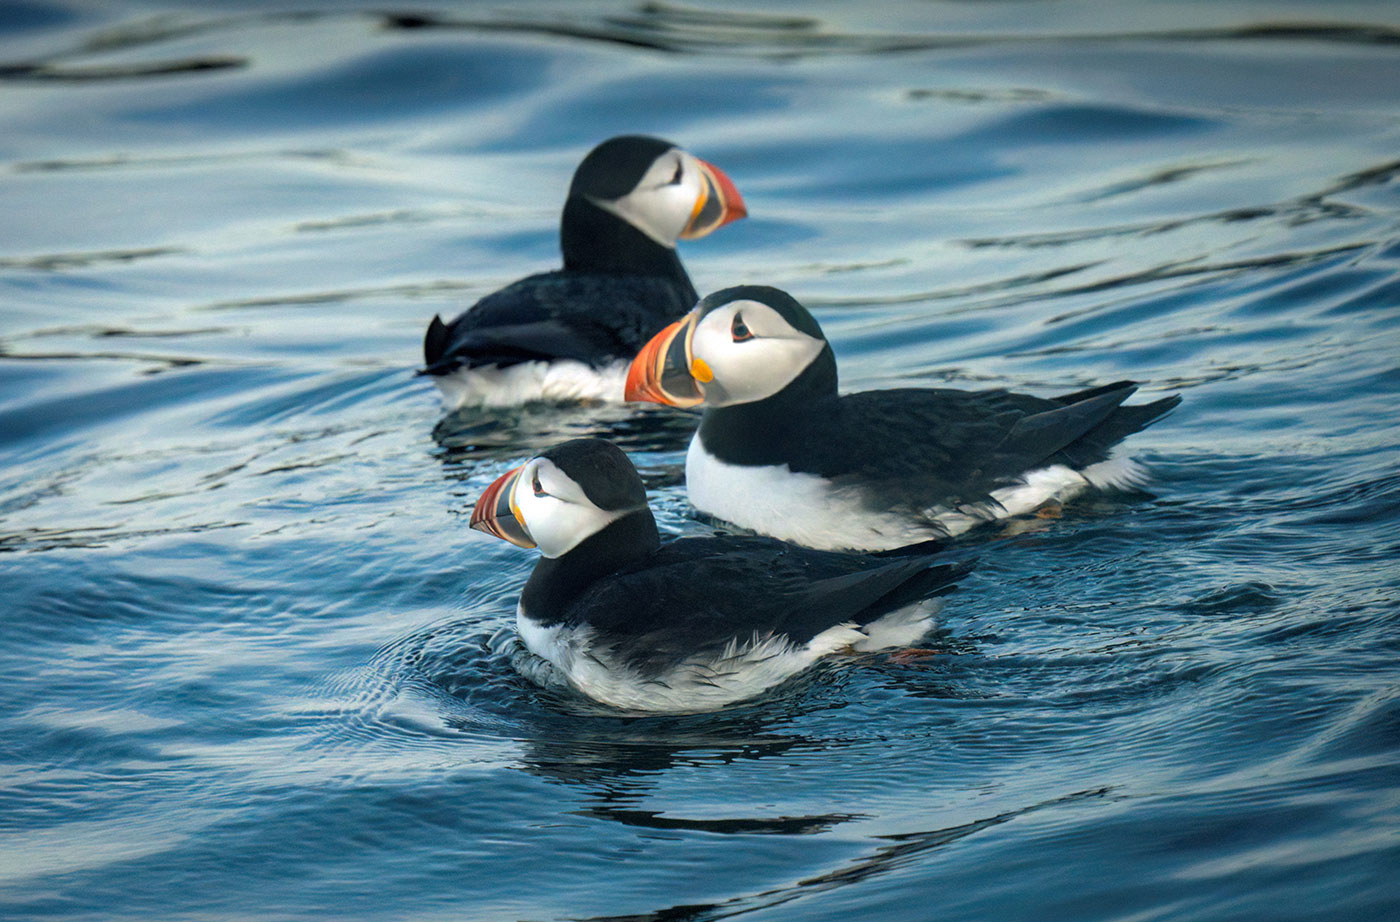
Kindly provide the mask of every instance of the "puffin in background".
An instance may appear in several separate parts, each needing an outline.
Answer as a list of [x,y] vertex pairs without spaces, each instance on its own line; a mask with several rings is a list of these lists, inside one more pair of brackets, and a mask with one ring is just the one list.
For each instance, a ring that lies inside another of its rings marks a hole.
[[652,335],[695,305],[697,294],[675,251],[676,240],[700,237],[747,214],[744,202],[730,179],[721,170],[664,140],[642,136],[620,136],[602,142],[585,157],[573,176],[561,221],[562,269],[526,277],[484,297],[448,324],[435,315],[425,334],[423,374],[434,377],[448,409],[464,406],[511,406],[534,400],[621,400],[628,362]]
[[1139,485],[1146,475],[1133,461],[1108,457],[1117,442],[1155,421],[1181,402],[1177,394],[1143,405],[1123,406],[1138,384],[1124,381],[1048,399],[1000,390],[974,391],[904,388],[838,395],[836,359],[816,320],[799,302],[778,288],[741,285],[713,293],[651,340],[632,364],[626,387],[626,399],[705,408],[686,458],[686,491],[695,509],[760,533],[813,547],[877,550],[958,534],[982,522],[1032,512],[1050,501],[1064,501],[1088,488],[1122,488]]
[[524,645],[579,691],[597,701],[631,711],[684,713],[710,710],[751,697],[804,670],[823,656],[846,650],[870,650],[914,644],[930,629],[936,606],[930,598],[945,593],[971,568],[967,562],[934,564],[933,550],[925,545],[878,556],[819,551],[757,536],[698,537],[662,543],[639,475],[623,451],[605,440],[580,438],[554,447],[494,480],[474,506],[471,527],[543,554],[524,587],[517,609],[517,628]]

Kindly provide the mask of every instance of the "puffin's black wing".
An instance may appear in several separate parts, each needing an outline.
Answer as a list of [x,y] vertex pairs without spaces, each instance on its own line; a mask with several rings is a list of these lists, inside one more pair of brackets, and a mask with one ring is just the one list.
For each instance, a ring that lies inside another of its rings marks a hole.
[[644,560],[595,583],[572,604],[567,620],[576,625],[588,624],[599,642],[609,643],[628,661],[645,671],[658,671],[699,654],[721,649],[730,642],[782,634],[801,645],[832,626],[847,622],[864,625],[894,610],[948,590],[971,568],[966,564],[935,564],[928,553],[893,559],[806,549],[768,538],[734,536],[684,539],[667,544]]
[[803,411],[800,439],[792,438],[793,470],[814,473],[835,481],[862,485],[874,500],[892,505],[927,505],[933,497],[973,502],[1031,470],[1061,462],[1077,469],[1105,458],[1114,444],[1153,421],[1180,402],[1176,395],[1147,405],[1121,406],[1138,387],[1134,382],[1118,383],[1050,399],[998,390],[972,392],[944,389],[904,389],[862,392],[817,402]]
[[1180,404],[1181,395],[1172,395],[1147,404],[1123,405],[1124,401],[1138,389],[1137,382],[1124,381],[1052,398],[1062,409],[1046,411],[1019,419],[1000,447],[1013,465],[1043,454],[1045,463],[1064,463],[1077,469],[1106,459],[1113,446],[1128,436],[1143,429]]
[[692,307],[693,294],[677,282],[663,277],[561,270],[528,277],[484,297],[449,324],[434,316],[424,339],[425,374],[442,375],[461,367],[490,365],[505,366],[527,361],[577,360],[596,367],[634,356],[651,336]]

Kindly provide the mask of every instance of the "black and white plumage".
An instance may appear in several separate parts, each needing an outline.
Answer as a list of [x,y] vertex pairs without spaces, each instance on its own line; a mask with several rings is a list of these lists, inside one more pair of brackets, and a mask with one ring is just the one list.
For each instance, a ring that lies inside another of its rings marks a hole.
[[835,357],[814,317],[790,295],[767,286],[740,286],[710,294],[687,316],[659,333],[638,356],[628,376],[627,399],[706,408],[687,455],[686,476],[689,500],[699,510],[761,533],[814,547],[880,549],[957,534],[983,521],[1031,512],[1050,500],[1065,500],[1090,487],[1122,487],[1140,484],[1144,474],[1132,461],[1109,458],[1114,445],[1176,407],[1177,395],[1143,405],[1123,406],[1138,385],[1126,381],[1048,399],[1010,392],[904,388],[839,395]]
[[601,439],[579,439],[557,446],[497,479],[481,496],[471,516],[472,527],[544,554],[523,589],[517,612],[518,631],[528,650],[548,661],[573,687],[594,699],[629,711],[701,712],[751,697],[807,668],[823,656],[846,649],[866,650],[913,644],[932,627],[933,596],[947,592],[968,568],[965,564],[933,564],[931,549],[910,547],[903,556],[871,556],[812,550],[768,538],[740,536],[688,538],[662,544],[639,476],[621,449]]
[[435,315],[424,337],[425,374],[433,376],[449,409],[465,405],[505,406],[536,400],[621,400],[627,362],[654,333],[692,307],[698,297],[674,249],[677,239],[699,237],[746,214],[744,203],[731,181],[717,168],[661,139],[624,135],[601,143],[584,158],[574,175],[561,219],[562,269],[530,276],[484,297],[448,324]]

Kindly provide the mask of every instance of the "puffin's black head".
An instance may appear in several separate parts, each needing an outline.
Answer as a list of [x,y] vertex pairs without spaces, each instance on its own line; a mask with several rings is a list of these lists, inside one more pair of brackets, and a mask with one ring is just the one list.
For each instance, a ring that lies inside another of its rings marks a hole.
[[784,291],[769,286],[745,285],[720,290],[702,299],[686,317],[662,330],[642,349],[629,370],[625,394],[627,401],[650,401],[672,405],[721,407],[755,402],[776,395],[802,376],[805,386],[815,393],[835,393],[836,385],[835,359],[817,321],[801,304]]
[[676,148],[671,142],[654,137],[639,135],[625,135],[611,138],[599,144],[588,153],[575,171],[569,191],[570,196],[583,196],[610,201],[621,198],[636,188],[653,165],[663,155]]
[[595,438],[581,438],[560,444],[543,452],[539,457],[550,460],[569,478],[580,487],[589,500],[600,509],[609,512],[629,512],[646,505],[647,501],[644,485],[633,464],[624,452],[611,442]]
[[650,519],[643,482],[626,454],[608,441],[590,438],[570,441],[551,448],[494,481],[479,498],[471,517],[471,526],[523,547],[538,547],[545,557],[558,558],[621,517],[644,510]]
[[673,247],[677,239],[697,238],[746,215],[745,205],[735,186],[721,170],[666,141],[649,136],[631,135],[612,138],[599,144],[587,155],[576,170],[569,191],[570,199],[582,200],[610,212],[663,246]]
[[825,337],[817,321],[805,307],[788,293],[775,287],[762,285],[740,285],[719,290],[706,296],[697,303],[696,311],[704,316],[740,301],[750,301],[771,309],[795,330],[815,339],[825,342]]

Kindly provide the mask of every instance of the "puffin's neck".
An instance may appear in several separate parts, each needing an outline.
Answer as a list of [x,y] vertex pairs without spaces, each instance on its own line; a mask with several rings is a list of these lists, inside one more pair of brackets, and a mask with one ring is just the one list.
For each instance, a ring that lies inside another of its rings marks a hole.
[[661,276],[672,279],[686,289],[689,301],[697,300],[693,286],[673,247],[663,246],[624,220],[582,197],[569,197],[565,205],[561,225],[561,248],[564,259],[564,268],[568,270]]
[[803,372],[778,393],[759,401],[704,410],[697,435],[708,453],[726,463],[750,466],[766,466],[784,463],[787,459],[784,448],[793,434],[793,424],[810,411],[814,403],[836,398],[838,391],[837,369],[833,352],[828,343]]
[[522,592],[521,607],[532,619],[547,625],[561,621],[571,604],[594,582],[654,552],[661,544],[653,515],[649,509],[643,508],[617,519],[558,558],[542,558],[536,565]]

